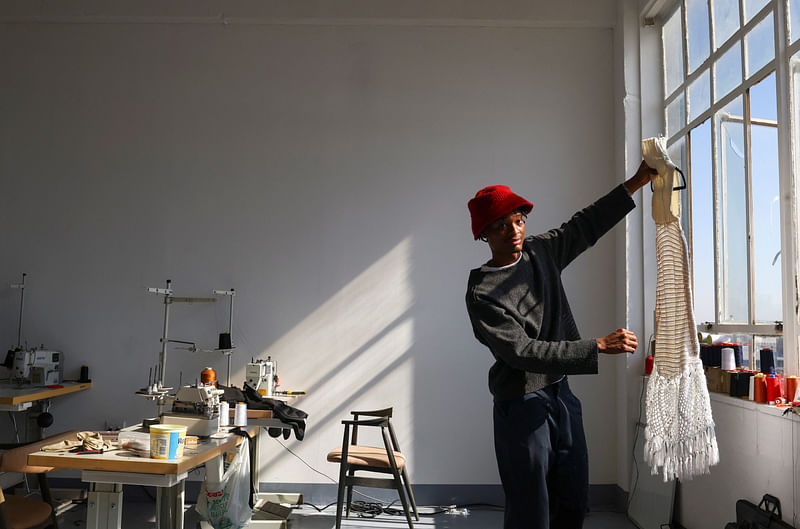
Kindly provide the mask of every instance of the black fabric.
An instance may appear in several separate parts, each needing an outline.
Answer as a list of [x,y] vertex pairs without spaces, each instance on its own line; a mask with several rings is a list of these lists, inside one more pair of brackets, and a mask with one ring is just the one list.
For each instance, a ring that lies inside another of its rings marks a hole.
[[[281,400],[264,397],[255,389],[245,383],[243,390],[232,386],[218,385],[218,389],[224,390],[223,400],[234,403],[244,401],[249,409],[262,410],[271,410],[274,417],[289,425],[297,440],[303,441],[306,426],[305,419],[309,416],[306,412],[288,405]],[[291,434],[287,430],[282,432],[285,439]],[[281,434],[273,435],[272,431],[267,432],[273,437],[277,437]],[[268,430],[275,430],[274,427]]]
[[221,384],[218,384],[218,389],[223,390],[224,394],[221,400],[229,402],[229,403],[246,402],[246,398],[244,393],[238,388],[234,386],[225,386]]
[[[250,409],[271,410],[274,417],[291,426],[297,440],[304,440],[305,420],[308,416],[306,412],[288,405],[280,400],[261,396],[256,390],[245,383],[244,388],[245,401]],[[284,438],[288,438],[288,432],[284,432]]]

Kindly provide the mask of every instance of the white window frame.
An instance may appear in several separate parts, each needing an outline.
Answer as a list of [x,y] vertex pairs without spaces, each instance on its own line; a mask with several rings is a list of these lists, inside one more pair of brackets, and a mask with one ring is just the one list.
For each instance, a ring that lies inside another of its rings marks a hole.
[[[715,304],[716,322],[698,322],[698,331],[720,334],[745,334],[753,336],[783,336],[785,375],[800,375],[800,353],[798,335],[800,331],[800,298],[798,282],[798,240],[800,236],[797,181],[800,138],[795,137],[798,117],[791,112],[795,105],[793,68],[798,70],[800,62],[790,60],[800,49],[800,39],[789,44],[789,0],[771,0],[745,24],[744,0],[739,0],[740,26],[719,48],[715,48],[713,0],[708,0],[709,9],[708,18],[710,42],[709,56],[690,73],[686,0],[651,0],[643,9],[645,25],[656,24],[660,34],[664,24],[679,8],[682,24],[684,79],[672,93],[666,95],[666,78],[661,79],[663,123],[667,123],[667,106],[683,94],[687,123],[667,138],[668,146],[685,139],[689,150],[688,133],[710,118],[713,175],[714,215]],[[753,292],[753,245],[751,233],[752,217],[750,194],[752,179],[750,160],[750,129],[744,126],[748,233],[748,292],[750,321],[745,324],[721,323],[720,315],[722,294],[719,232],[717,228],[720,211],[720,199],[717,187],[719,161],[716,113],[737,98],[742,96],[744,104],[744,120],[749,120],[749,102],[746,96],[749,89],[774,71],[776,80],[777,123],[758,123],[778,127],[778,150],[781,232],[782,321],[773,324],[755,323]],[[756,72],[747,76],[747,44],[744,36],[772,12],[773,17],[775,57]],[[737,43],[741,43],[743,81],[721,99],[715,102],[716,73],[712,63]],[[710,107],[689,121],[688,87],[705,71],[709,72]],[[661,72],[664,77],[664,49],[660,52]],[[691,230],[691,201],[684,206],[688,209]],[[686,176],[691,190],[691,169]],[[690,231],[686,236],[691,246]]]

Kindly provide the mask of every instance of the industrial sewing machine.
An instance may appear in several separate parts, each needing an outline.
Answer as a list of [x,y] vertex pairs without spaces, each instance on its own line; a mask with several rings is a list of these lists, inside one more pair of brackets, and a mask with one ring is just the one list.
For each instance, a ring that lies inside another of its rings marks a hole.
[[268,397],[272,397],[278,384],[277,367],[277,362],[273,361],[269,355],[266,360],[254,360],[247,364],[246,369],[246,384],[255,389],[262,395]]
[[199,383],[199,384],[180,387],[174,397],[168,397],[173,402],[171,411],[162,413],[160,419],[162,424],[172,424],[187,426],[187,435],[193,435],[201,437],[206,437],[216,432],[219,427],[219,419],[220,397],[224,394],[223,390],[217,389],[216,385]]
[[62,383],[63,377],[63,356],[61,352],[39,349],[23,350],[14,351],[13,361],[11,369],[11,379],[18,383],[29,383],[34,386],[44,386]]

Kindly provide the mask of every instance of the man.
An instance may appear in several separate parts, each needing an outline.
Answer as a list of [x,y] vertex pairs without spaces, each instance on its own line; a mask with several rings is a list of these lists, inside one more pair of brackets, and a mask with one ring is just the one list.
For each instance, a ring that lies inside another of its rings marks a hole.
[[489,388],[494,398],[494,435],[496,459],[506,498],[504,529],[581,528],[587,505],[588,481],[588,458],[583,428],[580,402],[569,390],[567,374],[597,374],[597,355],[633,353],[637,346],[636,336],[631,331],[619,329],[602,338],[583,340],[580,336],[561,281],[561,271],[581,253],[591,246],[635,207],[631,195],[649,182],[654,171],[643,161],[634,176],[557,228],[536,236],[525,237],[526,217],[534,205],[504,186],[492,186],[482,189],[468,202],[474,238],[488,242],[492,257],[486,264],[470,271],[466,301],[469,315],[476,338],[489,348],[496,361],[489,371]]

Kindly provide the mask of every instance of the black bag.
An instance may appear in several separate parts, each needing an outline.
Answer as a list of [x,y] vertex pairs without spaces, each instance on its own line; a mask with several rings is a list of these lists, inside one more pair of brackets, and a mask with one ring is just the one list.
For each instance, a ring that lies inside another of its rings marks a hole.
[[736,501],[736,522],[727,524],[725,529],[794,529],[792,526],[782,521],[782,513],[779,499],[769,494],[765,494],[762,498],[758,505],[744,499]]

